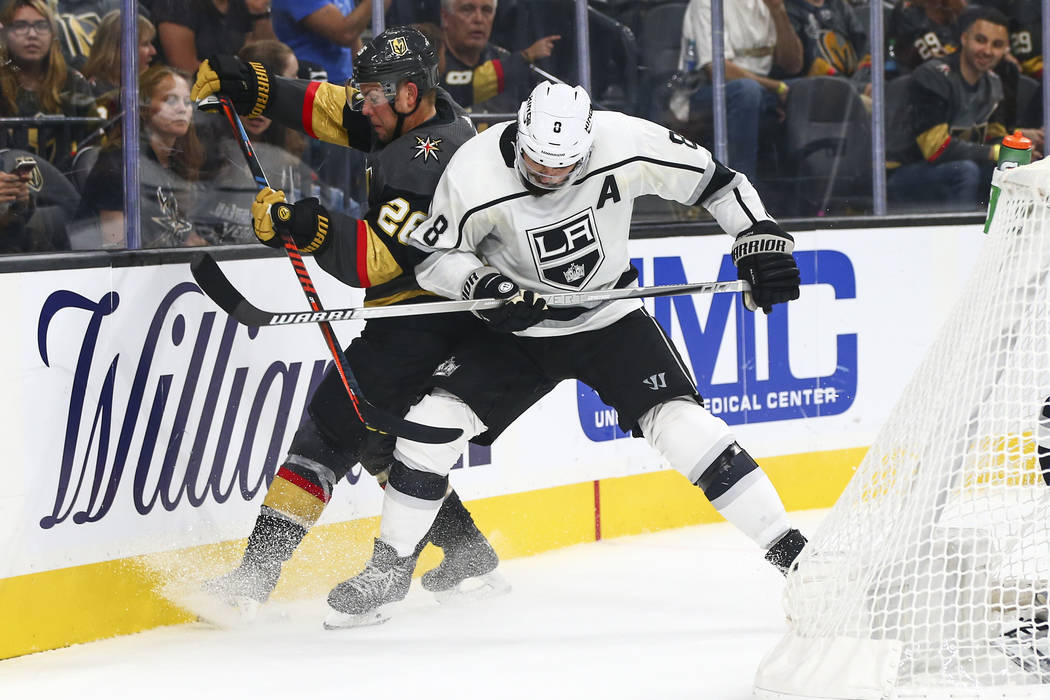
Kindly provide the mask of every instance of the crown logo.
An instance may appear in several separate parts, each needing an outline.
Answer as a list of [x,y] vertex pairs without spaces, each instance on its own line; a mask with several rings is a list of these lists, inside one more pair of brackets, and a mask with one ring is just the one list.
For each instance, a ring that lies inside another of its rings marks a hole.
[[439,365],[434,371],[433,375],[438,377],[443,376],[447,377],[452,375],[460,366],[455,361],[455,357],[450,357]]
[[567,283],[571,283],[583,278],[585,274],[585,269],[583,265],[579,263],[573,263],[567,267],[564,273],[564,278]]

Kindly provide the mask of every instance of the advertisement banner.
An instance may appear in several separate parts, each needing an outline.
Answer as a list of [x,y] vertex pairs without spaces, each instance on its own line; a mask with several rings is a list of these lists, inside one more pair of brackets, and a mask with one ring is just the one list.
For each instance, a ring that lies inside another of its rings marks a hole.
[[[247,329],[226,316],[194,285],[187,263],[136,267],[77,269],[0,275],[0,290],[10,302],[2,313],[6,332],[0,340],[0,377],[5,393],[0,422],[7,457],[1,464],[0,531],[5,542],[0,578],[244,537],[329,359],[320,334],[312,325]],[[802,298],[767,315],[745,311],[737,294],[648,299],[645,305],[671,335],[694,374],[709,409],[730,424],[740,443],[757,458],[867,446],[927,348],[981,247],[980,227],[975,226],[795,232]],[[450,479],[466,500],[664,469],[662,459],[642,440],[629,438],[617,426],[617,417],[586,385],[564,381],[489,448],[472,447]],[[634,241],[631,251],[643,285],[735,279],[727,236],[703,236]],[[233,282],[256,306],[276,312],[308,308],[286,260],[269,259],[221,262]],[[334,522],[379,514],[382,493],[358,465],[337,489],[322,521]],[[363,295],[334,281],[309,262],[321,297],[330,308],[359,305]],[[335,324],[344,345],[360,331],[360,322]]]

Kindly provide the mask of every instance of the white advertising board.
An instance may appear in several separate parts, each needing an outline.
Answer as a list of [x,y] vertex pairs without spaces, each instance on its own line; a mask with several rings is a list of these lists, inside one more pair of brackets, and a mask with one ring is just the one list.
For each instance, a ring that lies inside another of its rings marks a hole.
[[[6,399],[0,408],[0,434],[6,449],[0,465],[0,531],[6,555],[0,563],[0,578],[246,536],[328,357],[320,335],[312,325],[251,330],[230,320],[194,286],[187,264],[0,274],[0,292],[9,300],[1,319],[7,332],[0,339],[0,381]],[[795,234],[803,287],[801,299],[766,316],[744,312],[738,294],[650,299],[646,306],[668,330],[692,368],[710,409],[731,424],[741,444],[757,457],[867,446],[932,339],[984,241],[978,226],[804,232]],[[585,386],[565,381],[527,413],[490,448],[475,448],[451,479],[464,498],[470,499],[663,469],[663,462],[642,440],[628,439],[616,426],[616,416]],[[631,249],[645,285],[733,278],[726,237],[637,240]],[[284,259],[222,262],[233,282],[258,306],[275,312],[307,307]],[[323,520],[336,521],[378,514],[382,492],[357,467],[337,490]],[[321,297],[330,308],[360,304],[361,293],[341,286],[311,264]],[[336,324],[344,344],[361,329],[358,323]]]

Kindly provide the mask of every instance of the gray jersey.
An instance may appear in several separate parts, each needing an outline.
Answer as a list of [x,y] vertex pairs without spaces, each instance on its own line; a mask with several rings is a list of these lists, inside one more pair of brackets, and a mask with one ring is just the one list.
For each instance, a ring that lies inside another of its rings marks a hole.
[[[618,287],[630,267],[628,244],[634,199],[650,193],[685,204],[699,204],[708,209],[727,233],[735,236],[758,221],[771,219],[747,178],[718,164],[707,150],[656,123],[615,112],[594,112],[594,147],[584,173],[564,189],[537,196],[526,190],[514,166],[516,123],[495,125],[464,144],[453,157],[438,183],[428,218],[409,234],[413,243],[433,253],[415,269],[419,285],[445,297],[459,298],[468,275],[483,265],[493,266],[521,287],[542,294]],[[518,334],[528,336],[550,336],[591,330],[609,325],[642,305],[638,299],[594,303],[588,311],[570,320],[547,320]]]

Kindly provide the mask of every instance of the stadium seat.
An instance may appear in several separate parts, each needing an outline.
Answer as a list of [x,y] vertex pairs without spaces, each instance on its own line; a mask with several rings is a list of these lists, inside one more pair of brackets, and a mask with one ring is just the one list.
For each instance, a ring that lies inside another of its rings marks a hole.
[[792,85],[786,106],[786,159],[793,179],[799,216],[823,215],[827,213],[853,213],[871,210],[871,152],[870,117],[859,94],[847,80],[835,77],[814,77],[797,81]]
[[666,85],[677,71],[681,42],[683,20],[687,2],[670,2],[649,7],[642,15],[638,40],[640,63],[640,83],[637,114],[666,123],[666,104],[669,94]]
[[1028,76],[1023,75],[1019,77],[1016,96],[1017,100],[1017,125],[1024,127],[1037,127],[1042,126],[1042,96],[1040,82]]
[[82,197],[88,176],[93,168],[98,159],[100,149],[96,146],[89,146],[78,151],[72,161],[71,171],[69,177],[78,192]]

